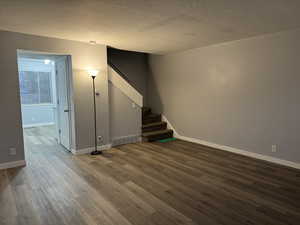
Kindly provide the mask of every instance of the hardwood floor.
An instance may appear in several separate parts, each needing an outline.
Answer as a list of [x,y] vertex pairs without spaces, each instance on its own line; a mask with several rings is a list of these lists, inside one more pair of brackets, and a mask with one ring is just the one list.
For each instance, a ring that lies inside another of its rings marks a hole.
[[102,225],[138,225],[143,224],[168,225],[191,224],[214,225],[221,224],[232,225],[243,224],[268,225],[277,225],[300,224],[300,171],[293,169],[225,152],[178,140],[173,142],[165,143],[142,143],[125,145],[106,151],[103,156],[73,156],[57,144],[51,135],[41,129],[25,131],[25,138],[27,167],[0,171],[0,225],[7,225],[58,225],[77,224]]

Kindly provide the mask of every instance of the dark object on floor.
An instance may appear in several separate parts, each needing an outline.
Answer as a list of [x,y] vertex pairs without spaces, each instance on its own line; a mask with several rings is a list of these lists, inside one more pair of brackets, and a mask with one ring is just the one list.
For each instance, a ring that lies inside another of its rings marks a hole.
[[166,139],[158,140],[158,142],[163,143],[172,142],[170,141],[174,141],[177,139],[175,138],[168,138]]

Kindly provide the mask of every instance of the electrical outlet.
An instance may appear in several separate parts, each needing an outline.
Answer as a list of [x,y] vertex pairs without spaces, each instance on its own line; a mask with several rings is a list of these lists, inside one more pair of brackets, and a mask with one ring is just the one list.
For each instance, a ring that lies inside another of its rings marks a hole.
[[98,136],[97,138],[98,142],[100,142],[101,144],[102,140],[102,136]]
[[277,145],[272,145],[272,152],[277,152]]
[[16,153],[17,155],[16,148],[12,148],[14,147],[10,148],[9,149],[9,154],[12,155],[16,155]]

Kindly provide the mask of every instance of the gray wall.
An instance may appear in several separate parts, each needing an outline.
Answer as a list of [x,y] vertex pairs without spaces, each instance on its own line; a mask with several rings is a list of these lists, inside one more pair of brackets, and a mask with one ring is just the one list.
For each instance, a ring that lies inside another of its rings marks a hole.
[[146,93],[147,95],[147,80],[149,75],[148,58],[148,54],[136,52],[120,50],[112,48],[108,48],[107,51],[108,56],[108,61],[112,62],[120,71],[126,75],[128,79],[130,84],[144,97],[144,104],[146,104],[147,98]]
[[[100,90],[101,96],[97,99],[98,105],[99,128],[98,133],[104,137],[104,144],[109,142],[108,86],[107,75],[107,59],[106,46],[96,45],[92,45],[79,42],[21,34],[12,32],[0,31],[0,104],[1,108],[0,113],[0,163],[24,159],[23,138],[21,120],[21,107],[20,103],[17,58],[17,49],[20,49],[59,54],[71,55],[73,75],[72,99],[74,103],[74,108],[72,112],[72,121],[75,121],[76,126],[75,133],[73,131],[73,136],[77,138],[72,147],[78,149],[89,147],[93,145],[93,137],[92,133],[93,127],[93,114],[92,103],[91,80],[84,71],[88,68],[93,68],[100,69],[100,73],[96,80],[96,87]],[[11,156],[7,153],[10,147],[17,147],[17,155]]]
[[114,140],[122,139],[127,137],[136,136],[141,136],[141,108],[134,103],[135,107],[133,107],[133,101],[126,96],[123,92],[116,87],[109,81],[109,98],[110,120],[110,134],[111,142],[114,143]]
[[[150,57],[150,64],[152,71],[152,76],[149,83],[148,92],[148,101],[155,111],[163,113],[172,124],[180,135],[254,152],[300,163],[300,99],[300,29],[295,31],[285,32],[206,47],[169,55],[161,56],[154,55]],[[278,152],[272,154],[271,149],[272,144],[278,145]]]

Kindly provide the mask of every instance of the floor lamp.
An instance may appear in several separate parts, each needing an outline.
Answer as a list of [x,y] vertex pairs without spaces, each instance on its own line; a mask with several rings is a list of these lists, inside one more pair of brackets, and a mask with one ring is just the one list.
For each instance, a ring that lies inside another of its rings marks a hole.
[[94,111],[94,136],[95,140],[94,145],[95,143],[94,149],[91,153],[91,155],[97,155],[102,154],[102,151],[98,150],[97,149],[97,120],[96,105],[96,101],[95,84],[95,79],[99,71],[97,70],[88,70],[88,73],[91,78],[92,76],[93,86],[93,95]]

